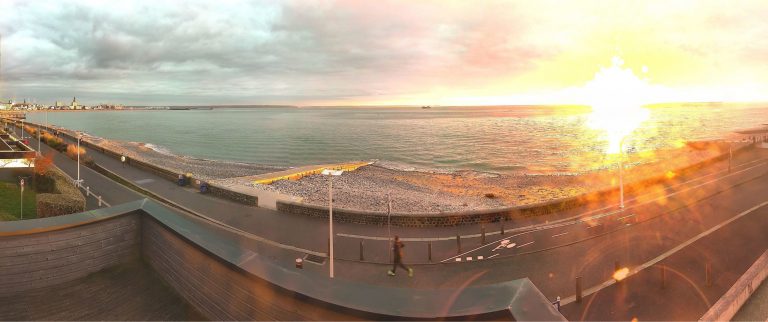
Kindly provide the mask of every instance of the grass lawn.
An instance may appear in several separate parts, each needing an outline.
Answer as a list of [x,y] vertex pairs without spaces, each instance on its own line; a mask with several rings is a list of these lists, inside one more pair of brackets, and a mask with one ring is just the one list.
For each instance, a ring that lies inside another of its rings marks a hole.
[[[0,221],[18,220],[20,217],[20,193],[18,185],[14,183],[0,182]],[[24,208],[23,213],[25,219],[29,219],[36,218],[36,194],[33,189],[25,186],[23,204]]]

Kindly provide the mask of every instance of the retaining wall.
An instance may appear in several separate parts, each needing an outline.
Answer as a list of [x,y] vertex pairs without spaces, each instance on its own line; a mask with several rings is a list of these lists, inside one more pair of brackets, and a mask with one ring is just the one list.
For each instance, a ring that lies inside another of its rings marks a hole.
[[698,320],[701,321],[728,321],[732,319],[754,292],[768,276],[768,250],[762,254],[762,255],[711,308]]
[[214,320],[325,320],[334,313],[321,305],[312,310],[300,310],[306,305],[297,294],[278,287],[264,280],[256,278],[235,266],[229,265],[190,243],[182,237],[151,218],[144,217],[143,224],[142,239],[144,240],[142,251],[145,260],[182,296],[206,316]]
[[145,261],[177,292],[208,318],[214,320],[372,320],[407,318],[473,317],[483,319],[509,319],[510,308],[541,308],[530,312],[523,310],[515,313],[519,319],[530,320],[533,313],[541,320],[563,320],[545,297],[526,279],[504,282],[499,284],[435,290],[392,287],[328,278],[324,269],[300,269],[276,264],[273,258],[254,252],[253,241],[234,229],[216,224],[203,219],[175,213],[156,203],[145,199],[108,208],[58,217],[0,223],[0,296],[12,296],[26,290],[41,288],[70,281],[119,263],[140,260]]
[[[138,250],[140,225],[139,214],[130,212],[107,220],[87,224],[88,216],[80,216],[76,219],[82,219],[83,224],[74,224],[55,221],[61,217],[25,221],[19,224],[26,225],[27,229],[9,231],[0,230],[0,296],[12,294],[26,290],[54,285],[81,278],[89,274],[122,262],[138,259]],[[50,226],[34,224],[43,222],[54,223]],[[12,226],[13,221],[3,225]]]

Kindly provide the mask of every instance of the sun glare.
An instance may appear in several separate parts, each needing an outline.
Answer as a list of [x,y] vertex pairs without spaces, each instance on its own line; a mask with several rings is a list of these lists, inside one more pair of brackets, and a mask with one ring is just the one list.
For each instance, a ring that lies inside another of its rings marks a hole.
[[[622,141],[630,134],[644,121],[648,119],[649,111],[642,107],[646,102],[649,86],[646,81],[636,76],[631,69],[622,68],[624,61],[619,57],[613,57],[611,67],[601,69],[585,87],[587,98],[592,108],[587,124],[592,129],[605,131],[607,142],[606,153],[620,153]],[[647,72],[647,68],[643,68],[643,72]]]

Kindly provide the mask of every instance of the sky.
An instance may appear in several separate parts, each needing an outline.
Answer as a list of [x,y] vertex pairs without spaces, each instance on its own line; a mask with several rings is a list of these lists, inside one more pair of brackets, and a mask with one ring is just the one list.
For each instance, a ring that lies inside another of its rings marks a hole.
[[589,100],[590,82],[619,57],[623,67],[648,85],[646,101],[768,101],[768,1],[416,1],[24,1],[0,0],[0,34],[2,38],[0,97],[51,104],[56,100],[69,102],[74,95],[84,104],[115,103],[130,105],[281,104],[292,105],[447,105],[582,104]]

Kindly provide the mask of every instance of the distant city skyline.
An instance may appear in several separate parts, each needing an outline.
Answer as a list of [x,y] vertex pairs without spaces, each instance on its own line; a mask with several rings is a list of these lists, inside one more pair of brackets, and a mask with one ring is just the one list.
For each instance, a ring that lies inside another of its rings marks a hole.
[[601,68],[609,68],[616,56],[621,58],[623,68],[649,84],[645,93],[649,102],[678,101],[768,101],[768,42],[768,23],[759,13],[768,12],[767,1],[724,1],[494,1],[482,2],[444,1],[271,1],[181,2],[133,1],[116,3],[95,1],[1,1],[0,6],[0,33],[2,37],[2,65],[0,69],[0,99],[25,99],[48,105],[77,96],[83,104],[111,103],[133,105],[425,105],[588,104],[585,92]]

